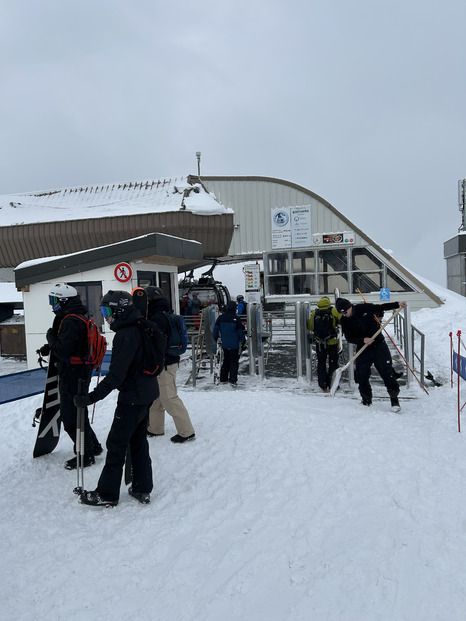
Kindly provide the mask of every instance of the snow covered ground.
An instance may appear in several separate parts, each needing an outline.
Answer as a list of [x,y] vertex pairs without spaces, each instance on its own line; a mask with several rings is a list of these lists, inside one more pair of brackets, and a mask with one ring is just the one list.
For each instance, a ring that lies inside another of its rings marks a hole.
[[[440,389],[428,386],[429,396],[413,381],[409,391],[416,399],[402,399],[402,414],[391,414],[387,400],[379,401],[368,411],[355,397],[305,394],[303,384],[293,380],[283,389],[273,381],[241,376],[239,389],[181,386],[180,393],[189,410],[196,430],[197,441],[177,446],[168,440],[175,431],[171,418],[166,423],[166,436],[150,439],[155,485],[150,506],[138,505],[123,488],[119,506],[113,509],[82,507],[73,493],[77,475],[63,469],[63,462],[71,456],[71,442],[64,436],[53,454],[34,460],[31,455],[37,429],[31,427],[32,415],[42,400],[39,396],[0,406],[2,498],[0,505],[3,544],[0,565],[1,619],[20,621],[102,621],[136,619],[140,621],[464,621],[466,588],[466,515],[465,511],[466,435],[457,430],[457,390],[450,387],[450,333],[465,328],[466,300],[433,284],[432,289],[447,301],[443,307],[414,313],[411,321],[427,335],[427,369],[446,383]],[[95,431],[103,442],[112,419],[116,396],[112,394],[96,407]],[[85,470],[85,488],[94,489],[105,457],[101,455],[94,466]],[[14,363],[0,362],[0,373],[16,371]]]

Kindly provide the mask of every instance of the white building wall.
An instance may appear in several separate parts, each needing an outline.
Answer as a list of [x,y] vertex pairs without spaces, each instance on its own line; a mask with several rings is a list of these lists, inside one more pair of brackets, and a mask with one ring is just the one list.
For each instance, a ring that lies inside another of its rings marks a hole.
[[[126,283],[119,282],[114,275],[114,265],[81,273],[71,274],[62,279],[58,278],[30,285],[29,291],[23,293],[26,339],[27,368],[31,369],[39,367],[37,350],[46,343],[46,332],[52,326],[54,315],[49,304],[48,296],[52,286],[58,282],[78,282],[101,281],[103,294],[110,290],[121,290],[131,292],[133,288],[137,286],[137,275],[138,267],[141,271],[152,272],[168,272],[173,274],[172,281],[172,300],[179,306],[177,267],[171,266],[132,262],[128,264],[132,267],[133,274],[132,279]],[[108,347],[110,350],[114,334],[105,322],[103,332],[108,342]],[[174,311],[179,313],[179,307]]]

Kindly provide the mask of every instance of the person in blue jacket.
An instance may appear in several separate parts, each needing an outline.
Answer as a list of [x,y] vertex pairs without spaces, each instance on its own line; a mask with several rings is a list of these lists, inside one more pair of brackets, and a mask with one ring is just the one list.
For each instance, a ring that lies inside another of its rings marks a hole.
[[225,312],[218,317],[214,326],[213,337],[216,343],[220,335],[223,352],[223,363],[220,372],[220,382],[224,384],[228,382],[233,385],[237,385],[237,380],[239,361],[240,345],[245,342],[244,326],[236,313],[237,306],[235,301],[229,301]]

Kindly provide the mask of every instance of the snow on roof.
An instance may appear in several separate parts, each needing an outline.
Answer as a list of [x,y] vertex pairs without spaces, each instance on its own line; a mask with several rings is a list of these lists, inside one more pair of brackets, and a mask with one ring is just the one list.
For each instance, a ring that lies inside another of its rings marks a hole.
[[124,183],[109,183],[101,185],[87,186],[37,192],[32,192],[0,196],[0,226],[8,226],[52,221],[75,220],[132,214],[176,211],[185,209],[198,215],[212,215],[234,213],[218,202],[214,194],[207,192],[200,183],[191,184],[184,176],[172,179],[155,181],[140,181]]

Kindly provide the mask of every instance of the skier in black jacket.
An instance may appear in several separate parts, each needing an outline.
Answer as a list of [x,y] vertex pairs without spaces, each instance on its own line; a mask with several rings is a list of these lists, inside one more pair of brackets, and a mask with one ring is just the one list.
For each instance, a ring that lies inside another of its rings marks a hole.
[[[57,283],[51,290],[49,294],[49,301],[55,316],[52,327],[46,333],[47,344],[40,348],[40,354],[47,357],[51,351],[57,359],[57,368],[59,380],[60,414],[63,426],[73,442],[76,449],[77,409],[73,402],[74,395],[78,393],[78,380],[83,379],[89,386],[91,375],[91,369],[80,361],[87,353],[87,326],[80,318],[70,316],[75,315],[87,316],[88,309],[82,304],[81,299],[74,287],[63,283]],[[99,455],[103,450],[89,422],[88,413],[86,409],[85,420],[85,451],[83,465],[87,467],[95,463],[95,455]],[[77,457],[65,461],[65,469],[76,469],[77,463]]]
[[341,314],[341,325],[344,336],[348,342],[356,345],[358,351],[367,343],[368,347],[356,358],[355,363],[359,389],[363,405],[370,406],[372,402],[372,389],[369,381],[372,364],[377,369],[385,385],[391,400],[391,406],[394,411],[400,411],[398,396],[400,389],[394,373],[390,352],[384,338],[382,331],[374,340],[372,336],[379,330],[384,310],[392,310],[407,307],[407,302],[398,302],[377,304],[365,303],[354,305],[348,300],[343,298],[337,298],[335,305],[336,310]]
[[127,448],[130,447],[133,476],[132,487],[128,488],[129,494],[143,504],[148,504],[153,486],[152,469],[146,432],[150,405],[159,395],[157,376],[143,374],[144,350],[141,332],[137,325],[141,315],[134,305],[131,295],[125,291],[110,291],[102,298],[101,305],[102,315],[115,333],[112,346],[112,354],[108,373],[91,393],[84,395],[75,395],[74,402],[79,407],[85,406],[103,399],[115,388],[119,391],[118,400],[111,428],[107,438],[107,457],[95,491],[82,491],[80,499],[83,504],[94,506],[106,505],[114,506],[118,504],[121,483]]

